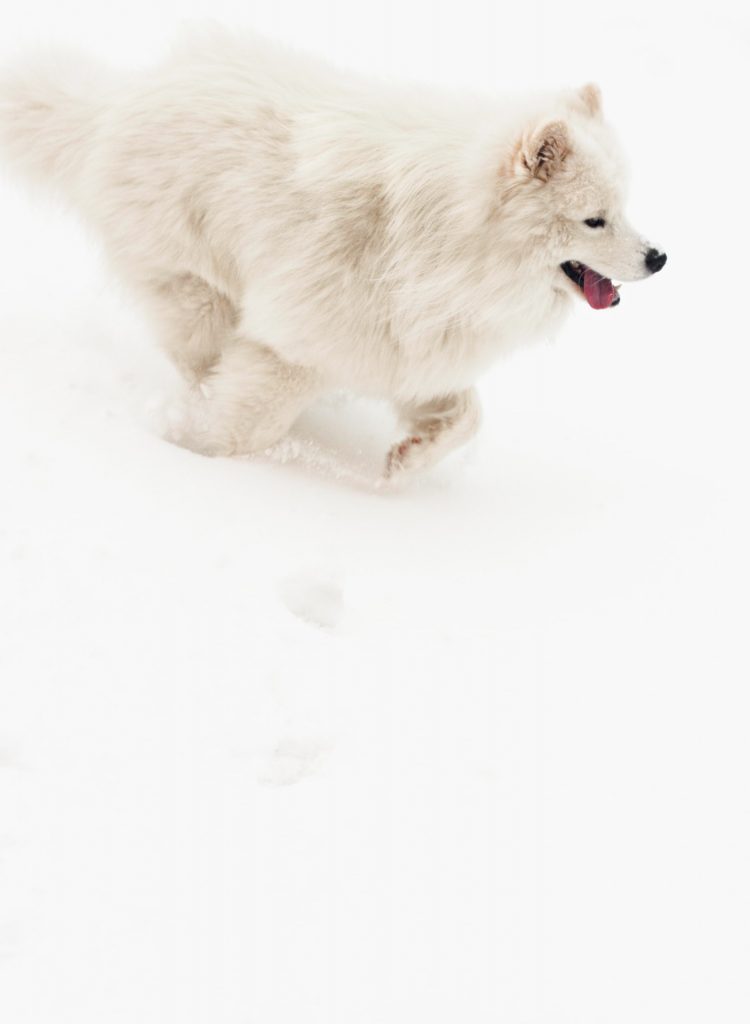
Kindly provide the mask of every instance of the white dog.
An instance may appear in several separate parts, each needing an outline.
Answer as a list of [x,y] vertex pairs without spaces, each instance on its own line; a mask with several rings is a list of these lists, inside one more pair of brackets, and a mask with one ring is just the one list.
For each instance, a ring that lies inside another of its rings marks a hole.
[[489,363],[521,342],[549,333],[577,297],[599,310],[620,302],[611,278],[632,282],[661,269],[667,259],[629,225],[622,212],[622,164],[595,86],[526,103],[461,99],[411,88],[401,90],[356,79],[263,41],[235,38],[215,28],[180,45],[165,64],[144,76],[118,78],[77,58],[50,58],[7,75],[0,85],[0,146],[33,177],[55,183],[101,237],[113,264],[151,311],[168,352],[192,383],[198,410],[182,443],[209,454],[249,453],[265,449],[283,436],[308,403],[325,390],[344,388],[393,400],[409,434],[388,455],[389,475],[429,465],[474,434],[480,418],[473,382]]

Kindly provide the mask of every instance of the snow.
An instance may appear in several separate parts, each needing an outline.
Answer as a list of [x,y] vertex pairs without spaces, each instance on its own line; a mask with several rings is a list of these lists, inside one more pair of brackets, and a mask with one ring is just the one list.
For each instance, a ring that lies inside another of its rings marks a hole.
[[[3,182],[0,191],[0,461],[0,1004],[6,1024],[376,1024],[416,1020],[577,1024],[715,1020],[745,1023],[750,1015],[750,877],[748,583],[748,347],[740,292],[745,215],[742,67],[748,56],[748,16],[727,5],[680,20],[646,3],[573,27],[567,12],[547,2],[516,12],[499,67],[501,16],[488,4],[437,5],[433,37],[421,32],[424,3],[303,5],[257,3],[254,24],[358,66],[477,86],[549,84],[598,77],[633,158],[633,219],[669,251],[669,264],[655,280],[624,287],[619,309],[598,313],[581,307],[555,342],[516,354],[481,381],[486,423],[476,443],[402,491],[378,486],[377,475],[397,429],[387,408],[346,395],[322,401],[267,458],[209,461],[161,440],[177,379],[74,220]],[[43,20],[50,38],[73,38],[86,24],[91,46],[122,61],[148,58],[178,17],[177,4],[73,5],[64,13],[32,0],[3,27],[19,43]],[[250,22],[241,5],[220,2],[211,11],[229,22]],[[518,37],[535,39],[531,70]],[[700,54],[702,77],[682,57]]]

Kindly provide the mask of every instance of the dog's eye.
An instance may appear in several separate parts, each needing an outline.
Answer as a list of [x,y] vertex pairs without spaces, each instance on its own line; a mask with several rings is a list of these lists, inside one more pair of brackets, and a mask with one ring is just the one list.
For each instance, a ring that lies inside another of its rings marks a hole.
[[602,218],[590,218],[583,221],[587,226],[591,228],[603,228],[605,225],[605,220]]

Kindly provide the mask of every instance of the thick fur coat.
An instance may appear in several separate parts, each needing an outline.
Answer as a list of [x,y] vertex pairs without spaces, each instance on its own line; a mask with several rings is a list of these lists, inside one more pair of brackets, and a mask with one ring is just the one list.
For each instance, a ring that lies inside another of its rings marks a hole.
[[452,97],[411,87],[400,89],[352,77],[269,43],[214,30],[191,36],[163,65],[141,76],[117,76],[73,56],[26,62],[0,81],[0,146],[31,178],[54,184],[101,238],[113,266],[150,311],[165,348],[193,385],[181,442],[209,454],[261,451],[283,436],[305,406],[322,391],[344,388],[393,400],[408,432],[386,460],[389,474],[428,465],[472,435],[480,419],[473,383],[491,362],[518,344],[551,332],[572,303],[584,295],[595,308],[619,301],[609,279],[634,280],[653,272],[656,251],[629,226],[622,212],[623,166],[594,86],[525,102]]

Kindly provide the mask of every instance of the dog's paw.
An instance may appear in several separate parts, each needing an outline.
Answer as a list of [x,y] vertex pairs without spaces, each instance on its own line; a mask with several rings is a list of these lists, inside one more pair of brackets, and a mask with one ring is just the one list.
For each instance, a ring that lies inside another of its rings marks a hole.
[[227,432],[219,432],[212,421],[205,386],[193,386],[185,391],[179,399],[175,401],[170,411],[170,416],[162,435],[166,441],[188,450],[194,453],[210,457],[229,456],[242,453],[232,436]]
[[161,408],[161,428],[160,432],[165,441],[178,446],[190,448],[189,442],[194,430],[194,421],[195,417],[193,409],[195,400],[190,390],[187,389],[173,397]]
[[384,478],[394,481],[420,469],[430,462],[426,452],[426,443],[424,438],[418,435],[413,435],[394,445],[390,450],[386,459]]

